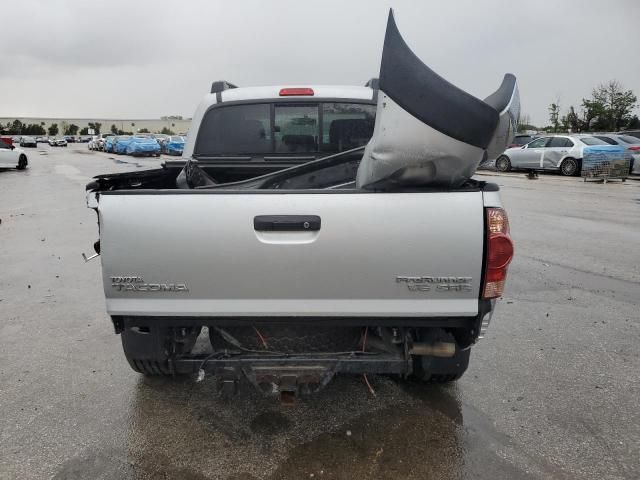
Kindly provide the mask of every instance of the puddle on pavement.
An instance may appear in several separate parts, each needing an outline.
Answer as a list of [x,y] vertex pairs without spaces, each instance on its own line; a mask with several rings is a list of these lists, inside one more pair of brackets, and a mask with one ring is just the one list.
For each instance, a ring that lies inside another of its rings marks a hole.
[[322,392],[313,397],[302,398],[292,407],[283,406],[273,399],[264,397],[247,384],[241,385],[239,395],[229,399],[220,398],[211,376],[198,384],[191,380],[140,378],[123,434],[127,439],[121,450],[106,455],[98,450],[93,453],[88,452],[61,465],[57,478],[119,478],[144,479],[158,478],[299,479],[303,478],[348,479],[360,478],[393,479],[538,478],[526,472],[549,470],[528,456],[526,470],[505,459],[505,451],[515,450],[509,438],[495,430],[491,422],[478,411],[461,403],[457,386],[401,385],[387,378],[375,378],[376,398],[370,395],[359,377],[338,377]]

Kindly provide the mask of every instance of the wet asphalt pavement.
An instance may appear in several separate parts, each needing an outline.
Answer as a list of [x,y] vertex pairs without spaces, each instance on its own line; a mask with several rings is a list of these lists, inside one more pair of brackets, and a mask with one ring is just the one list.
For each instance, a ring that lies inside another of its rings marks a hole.
[[548,174],[533,182],[518,174],[481,177],[501,184],[503,200],[509,212],[516,251],[504,299],[500,301],[487,337],[472,350],[470,369],[458,383],[448,387],[405,385],[386,378],[370,378],[377,394],[373,398],[359,377],[338,377],[318,396],[301,399],[292,407],[283,406],[243,385],[239,395],[228,401],[217,396],[211,376],[199,384],[189,380],[146,379],[130,370],[105,311],[99,261],[84,264],[80,252],[90,253],[97,236],[96,214],[85,207],[84,184],[95,174],[159,166],[160,159],[140,160],[87,151],[84,144],[55,149],[46,146],[30,151],[30,167],[26,171],[0,170],[0,478],[5,479],[404,479],[637,479],[640,469],[640,181],[595,184]]

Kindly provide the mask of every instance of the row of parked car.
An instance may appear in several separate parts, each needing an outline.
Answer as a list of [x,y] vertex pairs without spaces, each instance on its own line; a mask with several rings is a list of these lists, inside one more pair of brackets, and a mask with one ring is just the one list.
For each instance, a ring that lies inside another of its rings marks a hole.
[[560,134],[541,136],[522,134],[516,135],[513,142],[509,148],[495,160],[495,169],[502,172],[519,169],[552,170],[559,171],[562,175],[571,176],[581,173],[583,152],[586,147],[598,145],[616,145],[624,147],[626,153],[630,161],[630,173],[640,174],[640,130],[611,133],[575,134],[564,135]]
[[116,136],[114,135],[105,134],[103,135],[95,136],[89,141],[88,148],[91,150],[102,151],[110,153],[125,154],[135,156],[158,156],[162,153],[170,155],[182,155],[186,138],[177,135],[151,134],[123,135]]
[[38,144],[45,143],[51,146],[57,146],[66,147],[68,142],[66,137],[59,138],[55,137],[39,137],[25,136],[19,137],[11,137],[12,143],[17,144],[22,148],[37,148]]

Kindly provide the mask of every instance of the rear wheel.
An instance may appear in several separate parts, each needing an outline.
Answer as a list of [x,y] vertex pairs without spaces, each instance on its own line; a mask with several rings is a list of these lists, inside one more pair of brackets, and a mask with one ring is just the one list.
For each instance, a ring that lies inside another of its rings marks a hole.
[[200,327],[177,328],[145,327],[138,326],[125,328],[121,333],[121,338],[125,357],[133,370],[148,376],[175,376],[170,364],[170,360],[173,356],[186,354],[190,352],[194,345],[200,332]]
[[560,171],[563,176],[573,176],[577,174],[578,170],[578,163],[576,159],[570,158],[566,158],[561,164]]
[[510,160],[507,156],[503,155],[502,155],[496,159],[496,170],[502,172],[507,172],[511,170],[511,164]]
[[28,164],[28,162],[27,157],[23,154],[21,154],[19,158],[18,164],[17,167],[18,170],[24,170]]
[[[413,356],[413,373],[412,375],[414,379],[425,383],[443,384],[458,380],[464,374],[468,367],[470,356],[470,347],[462,351],[456,342],[455,354],[451,357],[447,358],[430,356]],[[442,341],[455,342],[455,339],[451,333],[446,333],[442,331],[435,333],[427,330],[417,332],[420,340],[424,341],[428,339]]]

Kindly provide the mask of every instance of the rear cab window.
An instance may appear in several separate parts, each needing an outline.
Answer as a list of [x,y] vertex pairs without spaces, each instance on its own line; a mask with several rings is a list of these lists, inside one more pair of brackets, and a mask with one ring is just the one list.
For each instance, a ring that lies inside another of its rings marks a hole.
[[275,101],[250,104],[222,105],[213,107],[205,114],[198,133],[193,156],[210,157],[222,156],[255,157],[272,155],[280,157],[291,157],[320,154],[324,155],[336,153],[365,145],[369,140],[373,132],[376,107],[373,103],[359,103],[350,101],[324,102],[316,100],[312,102],[281,102]]

